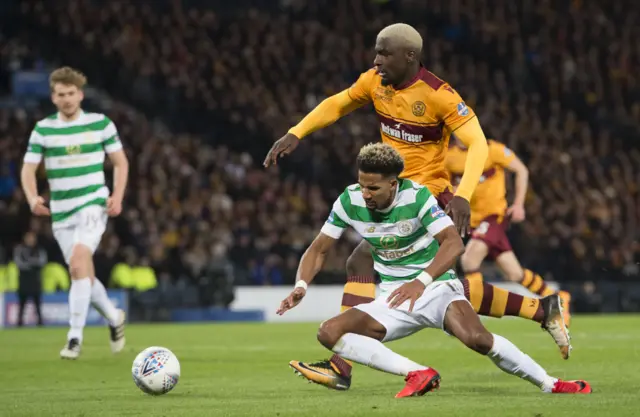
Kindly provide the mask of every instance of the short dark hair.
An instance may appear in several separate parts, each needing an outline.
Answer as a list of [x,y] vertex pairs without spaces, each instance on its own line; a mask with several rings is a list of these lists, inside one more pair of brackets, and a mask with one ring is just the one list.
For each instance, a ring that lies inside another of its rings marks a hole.
[[361,148],[357,158],[357,166],[360,171],[366,173],[372,173],[381,174],[387,176],[391,176],[398,177],[404,169],[404,161],[402,157],[394,148],[389,145],[380,142],[366,145]]

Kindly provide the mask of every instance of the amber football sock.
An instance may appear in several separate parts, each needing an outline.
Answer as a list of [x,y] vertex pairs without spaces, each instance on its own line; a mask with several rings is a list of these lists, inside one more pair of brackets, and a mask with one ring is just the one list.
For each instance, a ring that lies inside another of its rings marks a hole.
[[524,318],[541,323],[544,317],[544,311],[539,299],[519,295],[497,287],[477,279],[473,280],[464,279],[463,284],[465,292],[465,296],[469,301],[476,312],[480,315],[489,316],[499,318],[505,316],[515,316]]
[[535,273],[531,270],[525,269],[523,278],[521,284],[530,291],[542,297],[545,297],[554,294],[553,290],[547,286],[543,279],[540,275]]

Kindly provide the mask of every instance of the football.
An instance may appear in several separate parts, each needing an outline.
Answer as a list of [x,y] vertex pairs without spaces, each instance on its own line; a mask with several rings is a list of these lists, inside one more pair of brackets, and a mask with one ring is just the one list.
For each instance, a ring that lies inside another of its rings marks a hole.
[[133,379],[137,387],[145,393],[152,395],[161,395],[170,391],[177,385],[180,375],[180,365],[176,356],[169,349],[162,347],[154,346],[146,349],[139,353],[134,360],[132,367],[132,373]]

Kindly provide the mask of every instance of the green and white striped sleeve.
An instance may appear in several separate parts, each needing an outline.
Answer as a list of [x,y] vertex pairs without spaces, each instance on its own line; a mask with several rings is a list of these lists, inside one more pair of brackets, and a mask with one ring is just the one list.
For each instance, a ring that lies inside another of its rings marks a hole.
[[115,124],[109,118],[105,116],[105,121],[108,122],[102,133],[103,145],[106,153],[112,153],[121,150],[123,147],[118,134]]
[[321,233],[325,234],[334,239],[339,239],[347,228],[349,227],[349,219],[342,205],[340,197],[334,203],[330,214],[327,220],[321,229]]
[[448,227],[453,226],[453,222],[449,216],[440,208],[437,201],[426,188],[417,194],[418,201],[423,200],[423,205],[419,212],[418,217],[423,225],[431,236],[435,236]]
[[24,157],[24,162],[37,164],[41,162],[43,157],[44,149],[44,140],[43,136],[35,130],[35,127],[30,136],[26,153]]

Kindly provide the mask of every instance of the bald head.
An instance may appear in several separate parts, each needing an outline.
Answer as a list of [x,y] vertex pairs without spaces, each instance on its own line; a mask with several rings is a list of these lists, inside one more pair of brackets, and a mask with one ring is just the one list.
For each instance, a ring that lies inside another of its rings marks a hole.
[[378,40],[382,39],[386,39],[395,46],[400,47],[413,52],[417,55],[421,54],[423,41],[421,36],[417,30],[408,24],[400,23],[396,23],[386,27],[380,31],[377,37]]

